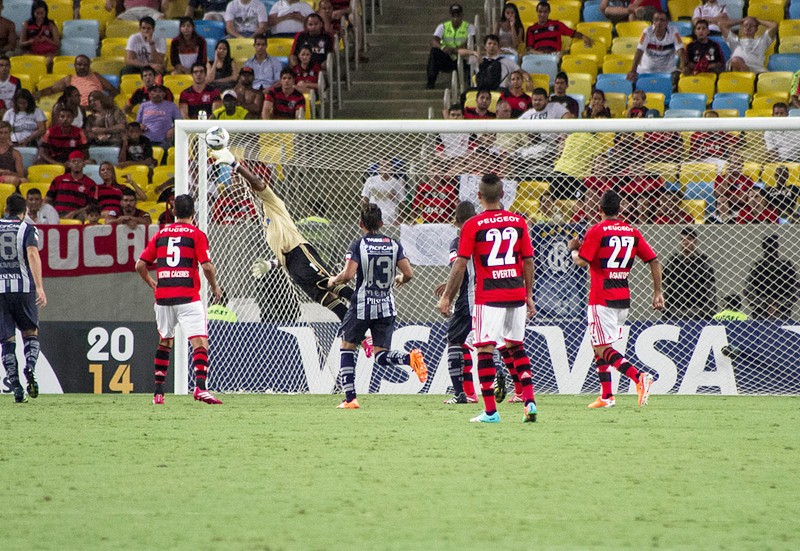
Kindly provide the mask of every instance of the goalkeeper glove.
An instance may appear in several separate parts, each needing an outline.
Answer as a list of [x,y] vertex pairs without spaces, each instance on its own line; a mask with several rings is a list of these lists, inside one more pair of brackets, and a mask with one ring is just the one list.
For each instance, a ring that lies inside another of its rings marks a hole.
[[216,150],[209,149],[207,154],[215,160],[216,164],[222,164],[231,165],[235,170],[237,163],[233,154],[228,148],[224,148]]
[[267,260],[260,258],[255,261],[251,267],[251,271],[252,275],[255,279],[259,279],[263,278],[266,274],[280,266],[278,259]]

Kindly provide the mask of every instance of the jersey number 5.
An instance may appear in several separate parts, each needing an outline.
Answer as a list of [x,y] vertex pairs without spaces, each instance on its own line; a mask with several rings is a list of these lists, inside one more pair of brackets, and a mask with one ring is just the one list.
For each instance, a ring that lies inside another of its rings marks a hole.
[[182,237],[168,237],[166,264],[171,267],[175,267],[179,265],[180,261],[181,253],[179,245]]
[[[634,244],[634,238],[629,236],[612,236],[609,240],[609,246],[614,247],[613,251],[607,262],[606,268],[620,268],[624,269],[629,268]],[[621,261],[618,258],[622,252],[624,255]]]
[[[511,265],[516,263],[516,257],[514,253],[514,247],[518,238],[517,229],[510,227],[506,227],[501,230],[497,228],[489,229],[486,233],[486,240],[492,242],[492,247],[487,259],[487,266],[496,266]],[[503,256],[500,256],[501,246],[507,242],[507,247]]]

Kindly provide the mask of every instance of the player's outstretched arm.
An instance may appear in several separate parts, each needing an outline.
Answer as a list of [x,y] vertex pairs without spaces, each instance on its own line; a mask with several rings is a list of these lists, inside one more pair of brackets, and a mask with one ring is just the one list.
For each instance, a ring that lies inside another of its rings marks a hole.
[[663,310],[665,303],[662,290],[662,267],[660,261],[657,259],[653,259],[649,264],[653,286],[653,298],[652,302],[654,310]]
[[262,191],[267,188],[267,185],[248,168],[240,163],[238,163],[233,167],[233,171],[243,177],[248,183],[253,191]]

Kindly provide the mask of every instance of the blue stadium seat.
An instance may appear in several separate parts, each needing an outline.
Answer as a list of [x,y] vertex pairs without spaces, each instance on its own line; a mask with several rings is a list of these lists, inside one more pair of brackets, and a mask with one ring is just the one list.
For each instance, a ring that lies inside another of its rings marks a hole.
[[582,94],[566,94],[569,96],[573,98],[578,103],[578,107],[579,117],[582,112],[583,112],[585,105],[585,96]]
[[160,19],[156,21],[154,37],[158,38],[171,39],[175,38],[180,32],[180,23],[178,20],[166,19]]
[[207,48],[207,55],[209,60],[213,60],[215,55],[215,51],[218,41],[217,39],[211,38],[206,38]]
[[605,16],[600,10],[598,5],[589,5],[588,3],[584,5],[583,12],[583,22],[605,22],[609,21]]
[[549,76],[551,85],[554,82],[556,74],[558,73],[558,60],[557,56],[551,55],[527,55],[523,57],[521,65],[522,70],[529,73],[546,74]]
[[23,164],[24,171],[27,171],[28,168],[35,163],[38,156],[38,147],[14,147],[21,155]]
[[738,109],[740,118],[741,117],[745,116],[745,113],[749,107],[750,101],[750,97],[748,94],[740,93],[716,93],[712,103],[712,109]]
[[729,19],[743,19],[745,0],[725,0],[724,4],[725,4],[727,11]]
[[626,75],[621,73],[604,73],[599,75],[598,75],[595,87],[605,93],[613,92],[618,93],[622,93],[626,95],[630,95],[633,89],[633,85],[631,81],[627,80]]
[[689,181],[685,184],[684,199],[691,200],[699,199],[707,201],[707,202],[713,200],[714,190],[714,181],[706,182]]
[[31,17],[31,7],[33,3],[33,0],[6,0],[3,7],[2,16],[14,22],[18,34],[21,34],[23,23]]
[[60,54],[66,56],[73,56],[84,55],[92,59],[97,56],[97,51],[99,43],[95,38],[86,38],[78,36],[63,38],[60,45]]
[[790,109],[788,115],[788,116],[793,117],[800,117],[800,109]]
[[68,20],[63,23],[62,39],[71,40],[75,38],[89,38],[94,39],[95,43],[99,44],[100,40],[99,27],[99,22],[96,20]]
[[109,162],[116,166],[119,160],[120,147],[104,146],[91,146],[89,149],[89,157],[95,160],[98,165],[104,162]]
[[691,109],[667,109],[664,114],[664,118],[701,118],[703,114],[703,110]]
[[691,21],[682,21],[674,21],[670,22],[672,26],[676,28],[679,32],[680,36],[684,37],[691,36],[693,32],[693,27]]
[[669,73],[653,73],[649,74],[639,74],[636,84],[636,89],[640,89],[646,92],[655,92],[664,94],[665,103],[668,104],[672,94],[672,75]]
[[112,84],[115,88],[119,89],[120,85],[120,76],[116,74],[103,74],[102,76]]
[[222,40],[226,35],[224,22],[220,21],[204,20],[195,20],[194,22],[197,33],[208,41],[209,39]]
[[708,100],[705,94],[695,93],[677,93],[672,95],[669,104],[669,109],[672,110],[674,109],[705,110]]
[[86,164],[83,170],[84,174],[90,178],[99,185],[103,183],[102,179],[99,175],[99,164]]
[[768,71],[784,71],[795,72],[800,70],[800,54],[773,54],[769,57],[768,64]]
[[793,0],[789,7],[789,19],[800,19],[800,2]]
[[731,51],[729,45],[725,41],[723,37],[719,36],[709,36],[708,38],[713,41],[720,45],[726,64],[730,60],[731,56]]

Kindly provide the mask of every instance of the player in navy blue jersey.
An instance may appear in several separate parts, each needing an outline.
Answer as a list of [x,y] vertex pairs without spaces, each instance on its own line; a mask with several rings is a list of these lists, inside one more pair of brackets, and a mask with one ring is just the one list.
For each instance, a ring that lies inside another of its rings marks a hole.
[[24,373],[27,381],[27,394],[34,399],[38,396],[39,388],[35,376],[35,368],[40,348],[38,336],[38,307],[44,307],[47,301],[43,286],[41,261],[38,250],[38,235],[35,227],[23,221],[26,213],[26,200],[16,193],[8,197],[6,204],[7,215],[0,220],[0,292],[0,341],[2,345],[2,361],[8,383],[13,391],[15,403],[25,403],[27,399],[19,380],[15,338],[16,328],[22,333],[25,359]]
[[338,407],[344,409],[356,409],[360,408],[355,391],[355,352],[357,344],[364,338],[367,330],[371,331],[374,347],[375,364],[383,368],[408,364],[422,382],[427,381],[427,371],[421,351],[416,348],[408,353],[390,350],[396,312],[392,286],[399,287],[411,280],[414,273],[400,243],[378,232],[383,225],[381,210],[376,204],[368,204],[363,207],[360,216],[360,226],[365,235],[349,246],[344,269],[337,275],[329,278],[328,287],[334,288],[355,278],[356,286],[347,312],[342,322],[341,364],[340,373],[345,399]]

